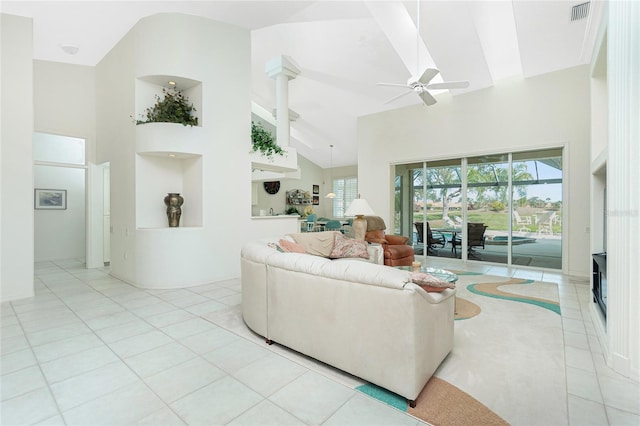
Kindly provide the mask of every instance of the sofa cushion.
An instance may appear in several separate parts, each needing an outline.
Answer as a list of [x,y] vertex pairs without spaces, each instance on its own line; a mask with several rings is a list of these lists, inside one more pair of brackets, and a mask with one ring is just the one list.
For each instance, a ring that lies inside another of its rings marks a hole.
[[297,243],[304,247],[306,253],[318,256],[329,257],[333,249],[334,244],[335,234],[340,232],[334,231],[328,231],[326,232],[310,232],[290,234]]
[[286,252],[295,253],[306,253],[305,249],[302,245],[295,243],[282,239],[280,239],[279,242],[280,247]]
[[369,259],[369,254],[367,248],[368,244],[364,241],[352,239],[344,236],[339,232],[335,234],[334,242],[334,246],[329,256],[331,258],[345,258],[349,257],[354,258],[354,257],[359,258]]

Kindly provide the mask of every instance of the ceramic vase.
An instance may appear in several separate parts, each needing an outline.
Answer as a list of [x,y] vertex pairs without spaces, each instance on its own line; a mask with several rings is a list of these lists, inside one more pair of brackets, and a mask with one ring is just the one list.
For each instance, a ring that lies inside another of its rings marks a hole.
[[178,227],[179,225],[181,214],[181,207],[184,201],[183,197],[178,193],[168,193],[168,195],[164,197],[164,202],[167,207],[166,213],[167,215],[169,227]]

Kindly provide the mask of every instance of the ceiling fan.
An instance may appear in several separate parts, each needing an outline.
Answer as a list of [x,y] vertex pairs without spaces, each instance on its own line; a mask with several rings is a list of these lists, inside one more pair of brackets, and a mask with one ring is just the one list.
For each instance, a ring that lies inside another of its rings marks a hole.
[[[386,101],[385,104],[392,102],[410,93],[415,92],[427,106],[434,105],[437,101],[429,92],[429,90],[446,89],[461,89],[469,87],[469,81],[454,81],[428,84],[440,71],[434,68],[427,68],[417,80],[416,77],[420,74],[418,69],[416,75],[409,78],[406,84],[384,83],[377,83],[382,86],[404,87],[408,90]],[[420,49],[420,0],[417,0],[416,31],[416,66],[419,64],[418,58]]]
[[408,80],[406,84],[382,83],[377,84],[383,86],[404,87],[409,89],[385,102],[386,103],[392,102],[410,93],[415,92],[422,100],[428,106],[435,104],[438,101],[430,94],[428,90],[448,89],[460,89],[469,87],[469,81],[456,81],[428,84],[439,72],[439,70],[432,68],[427,68],[419,79],[415,80],[413,76]]

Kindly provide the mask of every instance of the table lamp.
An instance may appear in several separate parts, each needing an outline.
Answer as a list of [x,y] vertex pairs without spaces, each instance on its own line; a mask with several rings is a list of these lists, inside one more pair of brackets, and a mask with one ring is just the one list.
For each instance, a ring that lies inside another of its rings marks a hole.
[[367,222],[363,215],[373,215],[375,214],[365,199],[356,198],[347,209],[344,216],[355,216],[352,226],[354,231],[354,238],[357,240],[364,240],[365,235],[367,228]]

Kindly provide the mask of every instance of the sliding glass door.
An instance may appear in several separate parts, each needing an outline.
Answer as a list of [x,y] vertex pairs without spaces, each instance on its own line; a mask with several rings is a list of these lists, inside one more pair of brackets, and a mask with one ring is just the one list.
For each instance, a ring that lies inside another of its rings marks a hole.
[[562,149],[550,149],[537,151],[498,154],[396,165],[395,182],[395,232],[412,236],[416,255],[457,258],[462,260],[562,269]]
[[[513,259],[513,263],[546,268],[562,269],[562,149],[541,151],[518,153],[513,153],[513,233],[511,251]],[[526,172],[518,174],[517,170]]]
[[468,259],[497,263],[509,263],[507,253],[504,247],[491,244],[495,240],[508,242],[509,230],[509,209],[510,203],[509,180],[509,154],[501,154],[475,157],[467,159],[467,200],[466,204],[467,240],[465,245],[460,244],[460,247],[466,247]]

